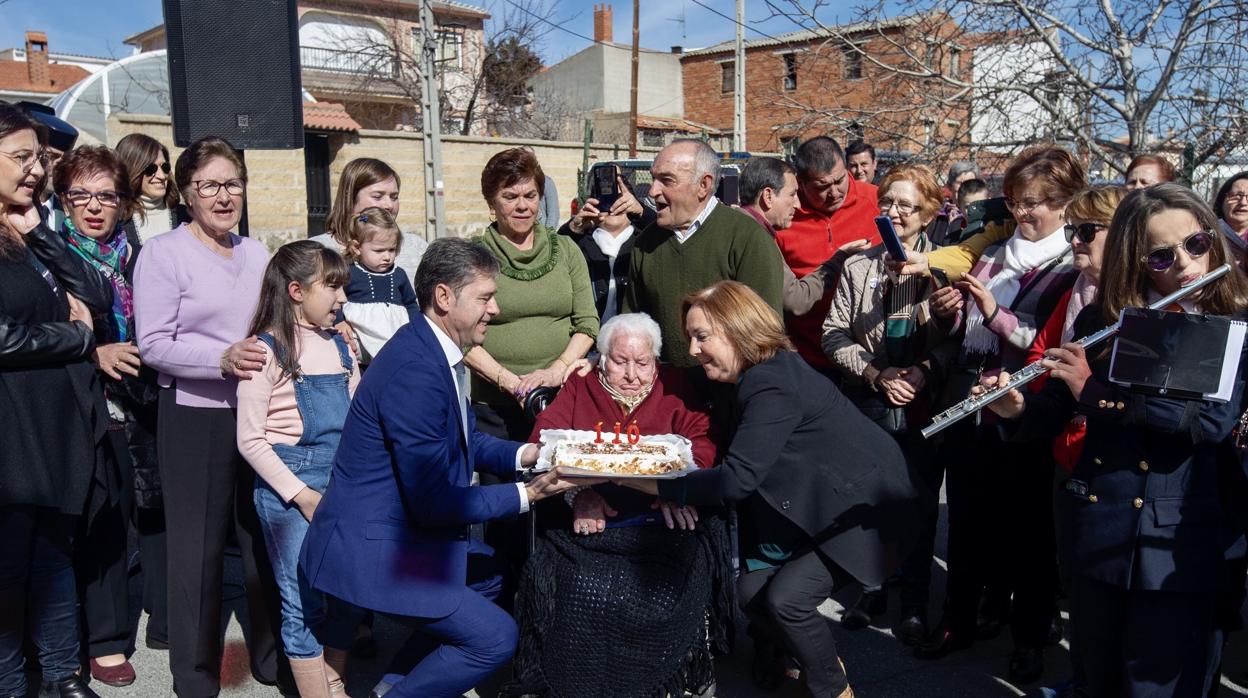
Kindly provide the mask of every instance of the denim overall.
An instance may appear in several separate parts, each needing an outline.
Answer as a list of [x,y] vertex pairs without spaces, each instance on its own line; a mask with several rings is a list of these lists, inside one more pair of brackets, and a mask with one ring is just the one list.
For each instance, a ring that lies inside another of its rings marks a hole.
[[[254,500],[281,597],[281,635],[287,656],[298,660],[321,656],[322,646],[310,629],[315,628],[324,620],[325,610],[322,596],[310,588],[298,567],[300,552],[309,524],[293,501],[286,504],[262,478],[255,478]],[[350,404],[349,383],[353,364],[348,347],[340,336],[334,335],[333,339],[340,355],[343,371],[336,373],[293,377],[298,410],[303,420],[303,431],[297,445],[274,444],[274,451],[294,474],[307,486],[323,494],[329,482],[334,459]],[[257,337],[274,349],[274,338],[267,333]]]

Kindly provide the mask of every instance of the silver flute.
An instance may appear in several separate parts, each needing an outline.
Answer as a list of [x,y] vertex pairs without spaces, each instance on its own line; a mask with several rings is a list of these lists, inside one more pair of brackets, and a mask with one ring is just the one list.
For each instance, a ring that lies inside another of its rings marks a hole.
[[[990,404],[1048,372],[1041,359],[1029,364],[1010,376],[1007,384],[967,398],[936,416],[930,425],[920,431],[925,438],[929,438],[965,418],[977,413]],[[1231,264],[1224,264],[1191,283],[1178,289],[1148,306],[1152,310],[1160,310],[1232,271]],[[1121,316],[1116,323],[1076,341],[1081,347],[1088,348],[1114,335],[1120,330]]]

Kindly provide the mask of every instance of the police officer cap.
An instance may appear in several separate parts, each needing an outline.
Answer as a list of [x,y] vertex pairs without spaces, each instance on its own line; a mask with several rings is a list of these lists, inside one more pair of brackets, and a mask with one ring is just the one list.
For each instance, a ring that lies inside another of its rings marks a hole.
[[79,134],[78,130],[67,122],[57,117],[53,109],[45,105],[27,101],[21,101],[15,105],[47,129],[47,137],[48,145],[62,151],[72,150]]

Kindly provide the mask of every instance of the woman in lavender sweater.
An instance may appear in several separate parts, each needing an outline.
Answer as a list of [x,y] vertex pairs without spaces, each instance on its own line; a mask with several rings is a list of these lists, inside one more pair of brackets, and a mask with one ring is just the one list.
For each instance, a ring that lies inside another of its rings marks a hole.
[[220,690],[221,645],[219,632],[224,550],[232,527],[241,549],[246,574],[252,672],[259,681],[272,684],[277,678],[277,592],[252,500],[254,473],[236,450],[235,427],[236,385],[262,368],[265,355],[256,337],[244,337],[256,303],[269,253],[261,243],[231,233],[241,218],[247,173],[239,154],[224,140],[210,136],[191,145],[177,160],[174,177],[192,221],[146,242],[135,269],[134,302],[137,341],[143,361],[159,371],[158,459],[163,486],[168,536],[168,571],[170,668],[179,696],[215,696]]

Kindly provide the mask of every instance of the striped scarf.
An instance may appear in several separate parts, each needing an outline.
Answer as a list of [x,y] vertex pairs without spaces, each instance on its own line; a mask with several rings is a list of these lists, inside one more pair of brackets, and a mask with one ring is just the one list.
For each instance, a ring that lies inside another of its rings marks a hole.
[[113,289],[112,318],[110,333],[117,343],[129,341],[129,319],[133,317],[132,288],[123,273],[129,258],[130,248],[126,235],[120,223],[107,240],[97,240],[78,232],[70,218],[66,217],[62,227],[62,235],[73,250],[108,280]]

